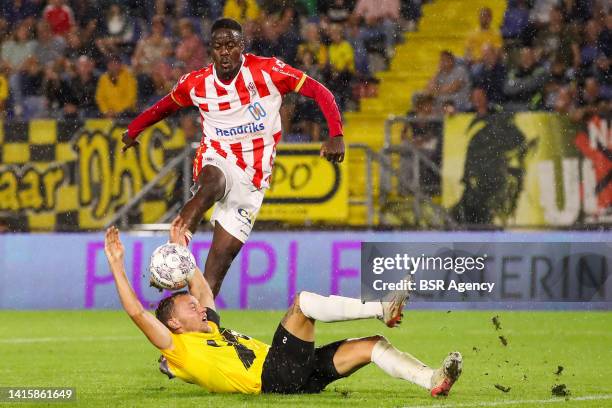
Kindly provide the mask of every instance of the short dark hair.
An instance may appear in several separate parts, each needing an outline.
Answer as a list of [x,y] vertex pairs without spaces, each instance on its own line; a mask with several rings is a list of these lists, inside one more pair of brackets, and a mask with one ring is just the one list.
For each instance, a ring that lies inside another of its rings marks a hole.
[[174,301],[177,297],[190,294],[186,291],[180,291],[176,292],[160,301],[156,309],[155,314],[156,318],[161,322],[167,327],[171,329],[168,325],[168,321],[171,317],[173,311],[174,305]]
[[220,29],[226,29],[233,30],[239,32],[242,36],[243,30],[241,25],[238,21],[228,18],[221,18],[216,20],[213,24],[211,28],[211,35],[216,31]]

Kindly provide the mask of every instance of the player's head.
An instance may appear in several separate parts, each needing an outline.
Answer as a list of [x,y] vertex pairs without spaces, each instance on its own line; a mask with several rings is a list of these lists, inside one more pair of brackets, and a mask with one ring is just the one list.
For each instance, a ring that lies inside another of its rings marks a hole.
[[211,28],[211,54],[215,69],[218,75],[222,77],[228,77],[236,74],[241,64],[241,55],[244,51],[244,43],[242,26],[237,21],[227,18],[222,18],[215,21]]
[[197,299],[185,291],[173,293],[173,294],[165,298],[159,303],[155,313],[158,320],[159,320],[174,333],[195,332],[210,332],[211,329],[207,322],[206,309],[199,303]]

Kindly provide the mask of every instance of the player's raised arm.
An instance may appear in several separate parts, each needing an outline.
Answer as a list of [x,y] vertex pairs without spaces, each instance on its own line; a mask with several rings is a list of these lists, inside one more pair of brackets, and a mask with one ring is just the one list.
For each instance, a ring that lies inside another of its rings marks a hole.
[[159,101],[136,117],[128,126],[123,135],[122,140],[124,144],[123,152],[131,147],[138,145],[137,138],[140,133],[148,127],[162,120],[181,109],[182,107],[191,106],[191,100],[188,89],[190,74],[185,74],[179,80],[170,93],[165,96]]
[[113,226],[107,229],[105,237],[105,251],[116,285],[117,291],[124,309],[133,321],[146,336],[153,345],[160,349],[168,349],[172,348],[172,338],[169,329],[166,327],[150,313],[146,311],[138,299],[130,285],[125,273],[124,260],[124,247],[120,240],[117,228]]
[[334,98],[333,94],[323,85],[317,81],[307,76],[298,90],[300,94],[315,100],[325,117],[328,125],[330,139],[323,143],[321,150],[321,156],[332,162],[336,162],[340,163],[344,160],[345,146],[344,146],[342,125],[340,112]]
[[[195,297],[202,306],[210,308],[214,310],[215,308],[213,293],[208,283],[203,276],[203,274],[196,264],[196,269],[192,276],[188,279],[188,285],[190,294]],[[170,232],[170,242],[180,245],[187,246],[186,233],[188,230],[188,226],[180,215],[172,221]]]

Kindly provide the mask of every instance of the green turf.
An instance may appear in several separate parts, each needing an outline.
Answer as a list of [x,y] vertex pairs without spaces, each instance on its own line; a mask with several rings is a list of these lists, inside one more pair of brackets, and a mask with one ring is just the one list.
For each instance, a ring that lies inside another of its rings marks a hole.
[[[430,399],[426,391],[406,382],[388,377],[372,364],[348,378],[333,383],[320,395],[298,396],[274,396],[212,395],[195,386],[168,379],[158,372],[156,361],[158,354],[122,312],[94,311],[42,311],[30,312],[0,311],[0,386],[69,386],[77,388],[78,402],[66,406],[99,407],[221,407],[254,406],[329,407],[339,406],[364,407],[392,407],[437,404],[448,406],[520,400],[551,400],[551,386],[561,383],[566,384],[573,397],[612,395],[610,378],[612,357],[612,312],[408,312],[400,329],[388,329],[375,320],[318,325],[317,339],[320,344],[347,337],[383,334],[398,348],[408,351],[430,365],[438,365],[448,351],[460,350],[464,357],[464,374],[447,399],[439,400]],[[223,325],[268,342],[281,316],[279,312],[221,311]],[[562,397],[559,405],[603,407],[612,405],[612,400],[563,401]],[[490,320],[498,313],[503,328],[497,332]],[[494,387],[494,383],[509,387],[511,391],[504,393]],[[499,340],[500,335],[507,337],[508,345],[504,347]],[[554,374],[559,364],[565,368],[559,376]],[[523,404],[509,406],[539,406],[543,403]]]

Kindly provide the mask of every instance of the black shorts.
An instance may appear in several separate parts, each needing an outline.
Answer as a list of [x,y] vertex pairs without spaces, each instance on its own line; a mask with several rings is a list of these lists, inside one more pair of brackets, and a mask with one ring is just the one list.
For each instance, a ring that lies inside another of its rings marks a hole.
[[339,341],[315,348],[314,343],[301,340],[286,330],[280,323],[274,335],[272,345],[264,362],[262,374],[262,393],[281,393],[285,394],[304,393],[319,393],[330,383],[345,376],[340,375],[335,368],[333,362],[333,357],[337,350],[344,340]]

